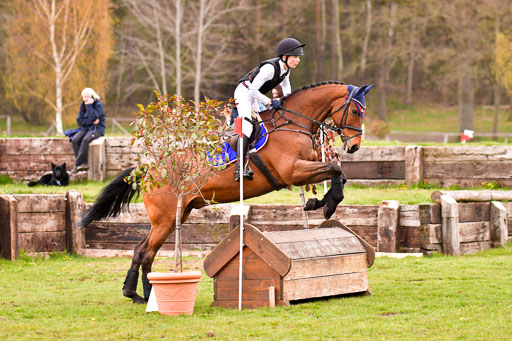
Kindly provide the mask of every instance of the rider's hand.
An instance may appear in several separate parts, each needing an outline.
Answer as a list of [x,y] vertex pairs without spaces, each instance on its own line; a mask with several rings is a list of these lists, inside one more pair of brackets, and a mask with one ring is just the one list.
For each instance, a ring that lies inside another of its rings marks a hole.
[[273,99],[270,104],[271,107],[275,109],[282,109],[281,103],[280,100]]

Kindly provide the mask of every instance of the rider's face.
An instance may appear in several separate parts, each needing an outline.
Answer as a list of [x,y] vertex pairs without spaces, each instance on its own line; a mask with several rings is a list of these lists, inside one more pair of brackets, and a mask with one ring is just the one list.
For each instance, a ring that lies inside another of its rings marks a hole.
[[300,56],[288,56],[288,60],[287,63],[290,68],[296,68],[300,62]]

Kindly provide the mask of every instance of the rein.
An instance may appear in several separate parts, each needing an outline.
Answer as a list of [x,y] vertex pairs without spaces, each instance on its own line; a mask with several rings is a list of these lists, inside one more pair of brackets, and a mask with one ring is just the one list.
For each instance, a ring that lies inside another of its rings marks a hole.
[[[349,103],[352,102],[353,93],[358,88],[354,88],[346,99],[347,100],[328,116],[329,119],[336,113],[344,108],[343,114],[340,120],[338,127],[322,122],[295,111],[286,108],[274,109],[271,114],[269,119],[262,121],[265,122],[270,121],[274,127],[265,134],[267,135],[275,131],[290,131],[304,134],[312,139],[314,145],[314,132],[309,128],[290,119],[285,116],[284,111],[304,118],[318,125],[323,134],[326,135],[325,129],[328,129],[339,134],[344,142],[363,134],[361,130],[363,129],[347,125]],[[352,136],[348,137],[343,133],[344,129],[349,129],[359,132]],[[297,129],[281,128],[289,124],[292,124],[307,130],[307,131]],[[285,119],[285,122],[276,126],[276,122],[281,118]],[[274,116],[275,112],[279,112],[279,116],[276,120]]]

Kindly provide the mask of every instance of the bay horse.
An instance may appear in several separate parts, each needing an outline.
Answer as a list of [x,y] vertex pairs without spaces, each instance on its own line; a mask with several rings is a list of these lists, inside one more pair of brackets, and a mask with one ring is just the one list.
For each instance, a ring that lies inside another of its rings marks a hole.
[[[320,128],[324,133],[326,129],[334,130],[341,136],[344,151],[354,153],[359,149],[361,142],[363,116],[365,107],[364,97],[373,85],[357,87],[340,82],[330,81],[303,87],[293,92],[282,100],[283,109],[263,111],[260,115],[269,135],[269,141],[257,154],[266,166],[266,172],[254,167],[253,181],[244,180],[244,198],[256,197],[290,185],[299,186],[318,183],[330,179],[331,187],[322,200],[310,199],[304,209],[312,210],[324,207],[324,218],[329,219],[335,211],[337,206],[344,198],[343,190],[346,179],[340,165],[335,162],[321,162],[315,150],[314,136]],[[143,200],[151,225],[149,233],[136,245],[130,268],[127,273],[123,288],[123,294],[135,303],[145,303],[149,298],[151,286],[146,276],[151,270],[155,255],[175,228],[177,201],[169,188],[156,186],[152,189],[143,189]],[[105,187],[95,203],[85,214],[79,224],[84,227],[93,221],[116,216],[128,205],[134,196],[139,194],[140,189],[135,189],[124,180],[134,168],[126,170]],[[234,181],[234,172],[235,166],[231,165],[213,175],[202,188],[200,195],[186,196],[183,200],[181,221],[185,222],[192,209],[198,209],[206,205],[205,201],[214,198],[217,203],[226,203],[239,200],[239,183]],[[138,295],[136,291],[141,266],[144,298]],[[323,122],[331,117],[334,125]]]

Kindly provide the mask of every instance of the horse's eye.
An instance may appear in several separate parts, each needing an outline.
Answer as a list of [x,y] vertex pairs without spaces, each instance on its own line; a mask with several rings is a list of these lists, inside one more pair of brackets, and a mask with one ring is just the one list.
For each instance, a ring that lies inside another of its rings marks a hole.
[[358,110],[354,109],[352,109],[352,114],[357,115],[359,114]]

